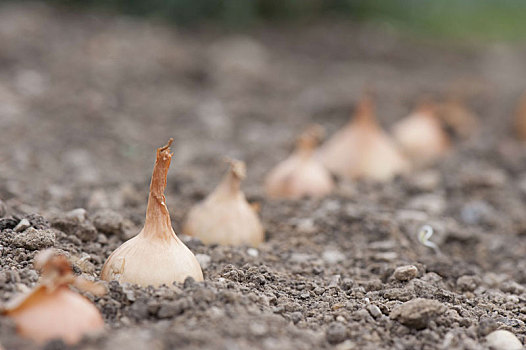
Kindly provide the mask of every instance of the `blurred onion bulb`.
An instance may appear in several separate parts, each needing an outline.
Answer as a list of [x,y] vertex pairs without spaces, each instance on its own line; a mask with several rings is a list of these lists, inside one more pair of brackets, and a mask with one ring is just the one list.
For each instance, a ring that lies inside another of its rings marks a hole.
[[41,270],[42,277],[38,285],[27,294],[16,297],[5,305],[3,312],[15,322],[18,331],[21,335],[39,343],[44,343],[52,339],[61,339],[68,344],[75,344],[86,334],[97,333],[103,329],[104,323],[99,310],[89,300],[70,289],[69,285],[99,295],[105,293],[105,288],[99,285],[74,275],[70,264],[65,256],[57,254],[53,249],[41,251],[35,258],[35,268]]
[[393,134],[395,139],[408,157],[414,161],[421,164],[433,161],[447,153],[450,148],[450,140],[435,112],[435,108],[430,102],[424,102],[412,113],[407,117],[399,121],[393,128]]
[[328,170],[341,177],[351,179],[365,178],[380,181],[386,181],[398,174],[406,172],[409,166],[408,162],[398,149],[395,143],[388,134],[384,132],[376,120],[374,114],[374,107],[370,96],[364,96],[358,106],[353,119],[324,144],[318,152],[318,157]]
[[476,131],[478,122],[478,117],[470,110],[466,106],[459,98],[449,97],[446,101],[436,104],[435,113],[445,129],[453,136],[460,139],[465,139],[471,136]]
[[524,92],[518,104],[516,112],[515,121],[515,131],[518,138],[522,140],[526,140],[526,92]]
[[268,196],[272,198],[284,198],[295,199],[303,197],[320,197],[328,194],[334,189],[334,183],[330,174],[316,157],[314,157],[314,153],[319,142],[323,135],[323,130],[319,125],[314,125],[305,131],[299,138],[294,153],[288,158],[277,165],[268,175],[265,182],[265,189]]
[[191,209],[184,227],[184,233],[198,238],[206,244],[237,245],[243,245],[258,246],[264,239],[264,231],[256,212],[254,208],[249,204],[240,188],[240,184],[246,175],[246,168],[243,162],[236,160],[229,160],[230,168],[227,174],[213,192],[206,198]]
[[111,254],[104,265],[101,274],[101,278],[108,281],[114,280],[136,284],[145,287],[151,285],[155,287],[164,284],[170,286],[175,282],[183,282],[188,276],[197,281],[203,281],[203,276],[201,268],[193,253],[179,240],[172,227],[169,213],[165,200],[164,191],[166,187],[168,170],[171,162],[170,146],[173,141],[171,138],[167,145],[158,149],[151,182],[144,228],[134,237],[124,243]]

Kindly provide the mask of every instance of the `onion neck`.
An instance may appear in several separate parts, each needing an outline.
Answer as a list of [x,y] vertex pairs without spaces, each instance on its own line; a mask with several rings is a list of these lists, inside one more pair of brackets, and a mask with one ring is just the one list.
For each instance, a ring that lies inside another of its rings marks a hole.
[[167,182],[167,175],[171,160],[172,155],[170,151],[169,147],[173,140],[170,140],[167,146],[162,147],[157,150],[157,155],[150,186],[150,190],[147,207],[145,225],[144,224],[143,234],[148,237],[167,238],[171,237],[173,233],[169,212],[166,203],[164,192]]
[[235,198],[240,192],[240,188],[242,177],[234,171],[231,168],[214,192],[214,197],[227,198]]
[[367,126],[372,128],[378,126],[374,113],[374,105],[371,97],[366,95],[362,99],[359,103],[356,109],[354,117],[351,122],[352,125],[357,125],[355,124]]

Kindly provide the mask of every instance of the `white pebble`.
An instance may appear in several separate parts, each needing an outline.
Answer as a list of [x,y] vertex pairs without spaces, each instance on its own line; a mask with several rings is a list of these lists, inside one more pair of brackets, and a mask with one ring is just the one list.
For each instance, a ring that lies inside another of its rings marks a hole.
[[257,249],[253,248],[248,248],[247,250],[247,254],[252,257],[258,257],[259,255],[259,251]]
[[30,222],[26,219],[22,219],[17,225],[14,229],[15,232],[22,232],[24,231],[31,226]]
[[519,350],[523,348],[521,343],[514,334],[508,331],[504,330],[497,330],[492,332],[486,336],[487,345],[491,348],[495,350]]
[[209,255],[205,254],[196,254],[195,256],[200,265],[202,269],[206,269],[209,265],[211,261],[211,257]]
[[345,255],[339,251],[335,249],[328,249],[323,252],[322,257],[324,261],[330,264],[335,264],[345,260]]

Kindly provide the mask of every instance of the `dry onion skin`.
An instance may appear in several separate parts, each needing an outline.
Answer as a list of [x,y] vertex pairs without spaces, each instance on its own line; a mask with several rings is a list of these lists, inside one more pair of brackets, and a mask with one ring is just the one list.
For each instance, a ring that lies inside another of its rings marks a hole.
[[409,168],[409,164],[405,156],[401,153],[393,139],[381,128],[375,118],[373,102],[369,96],[364,96],[357,107],[354,118],[349,123],[330,138],[319,150],[318,157],[327,169],[339,177],[350,179],[370,179],[378,181],[387,181],[399,174],[405,173]]
[[318,159],[314,156],[316,148],[323,134],[323,129],[317,125],[309,128],[299,137],[295,150],[291,156],[277,165],[268,175],[265,181],[265,190],[268,197],[273,198],[277,198],[296,199],[304,197],[321,197],[326,195],[333,191],[334,187],[334,182],[329,172]]
[[521,140],[526,141],[526,92],[524,92],[518,104],[515,117],[515,130],[517,137]]
[[171,138],[167,145],[158,149],[150,187],[145,224],[142,230],[134,237],[124,243],[111,254],[104,265],[101,274],[102,279],[108,281],[115,280],[119,282],[126,282],[136,284],[145,287],[150,285],[156,287],[164,284],[170,286],[175,282],[183,282],[188,276],[197,281],[203,281],[203,276],[201,268],[193,253],[179,239],[172,228],[171,221],[164,194],[167,180],[167,175],[171,160],[170,146],[173,141]]
[[449,151],[451,144],[449,136],[444,129],[441,122],[436,114],[435,106],[429,102],[424,102],[418,106],[414,112],[394,125],[393,130],[393,135],[403,151],[409,158],[417,163],[422,164],[430,163],[444,155]]
[[98,309],[89,300],[70,289],[69,284],[97,295],[105,292],[104,287],[76,276],[72,272],[71,266],[66,257],[50,249],[39,253],[35,259],[35,266],[42,271],[42,278],[38,285],[28,293],[17,297],[7,303],[1,311],[15,322],[19,334],[41,344],[53,339],[61,339],[67,344],[73,345],[79,342],[84,335],[97,333],[103,330],[104,322]]
[[204,244],[240,245],[258,246],[264,239],[264,231],[257,214],[256,209],[249,204],[240,188],[241,181],[246,177],[246,168],[243,162],[236,160],[229,160],[230,168],[221,182],[211,194],[191,209],[184,227],[184,234],[199,238]]

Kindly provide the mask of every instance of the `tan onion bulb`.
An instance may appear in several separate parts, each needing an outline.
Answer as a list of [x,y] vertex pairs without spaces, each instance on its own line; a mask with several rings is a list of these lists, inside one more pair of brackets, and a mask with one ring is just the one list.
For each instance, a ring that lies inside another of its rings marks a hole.
[[440,121],[453,136],[463,139],[465,139],[469,137],[477,130],[478,118],[459,98],[449,97],[446,101],[436,104],[435,113]]
[[201,202],[196,205],[190,210],[184,229],[185,234],[196,237],[206,244],[237,245],[243,245],[258,246],[264,239],[264,231],[255,209],[249,204],[240,188],[241,181],[246,177],[246,168],[243,162],[235,160],[230,160],[230,169],[216,189]]
[[518,104],[515,117],[515,131],[518,138],[522,140],[526,140],[526,91],[522,96]]
[[2,311],[15,322],[18,333],[38,343],[44,343],[53,339],[61,339],[66,343],[71,345],[79,342],[84,335],[100,332],[104,326],[104,322],[98,309],[89,300],[70,289],[69,284],[97,295],[104,293],[105,289],[101,286],[74,275],[70,264],[65,256],[59,255],[50,249],[39,253],[35,259],[35,266],[42,271],[42,278],[38,285],[27,294],[16,297],[8,303]]
[[374,107],[370,96],[365,96],[360,102],[353,118],[344,128],[339,131],[320,148],[318,156],[327,169],[336,175],[344,178],[353,179],[363,178],[381,181],[389,180],[396,175],[406,172],[409,168],[409,164],[405,157],[398,149],[396,144],[387,133],[383,131],[374,116]]
[[406,155],[414,161],[421,164],[433,161],[447,153],[450,148],[450,140],[435,112],[434,106],[428,102],[424,102],[413,112],[407,117],[395,124],[393,128],[393,136],[400,146]]
[[165,200],[164,191],[166,187],[167,175],[171,160],[170,146],[173,140],[171,138],[167,145],[158,149],[150,187],[145,224],[142,230],[134,237],[124,243],[111,254],[104,265],[101,274],[102,279],[108,281],[115,280],[119,282],[127,282],[146,287],[150,285],[156,287],[164,284],[170,286],[175,282],[183,282],[188,276],[197,281],[203,281],[203,276],[201,268],[193,253],[184,245],[176,235],[172,227],[169,213]]
[[330,193],[334,188],[334,182],[330,174],[321,163],[314,155],[317,146],[323,134],[323,131],[320,126],[313,126],[304,132],[299,138],[294,153],[288,158],[277,165],[268,175],[265,181],[265,189],[268,196],[272,198],[282,198],[295,199],[303,197],[321,197]]

